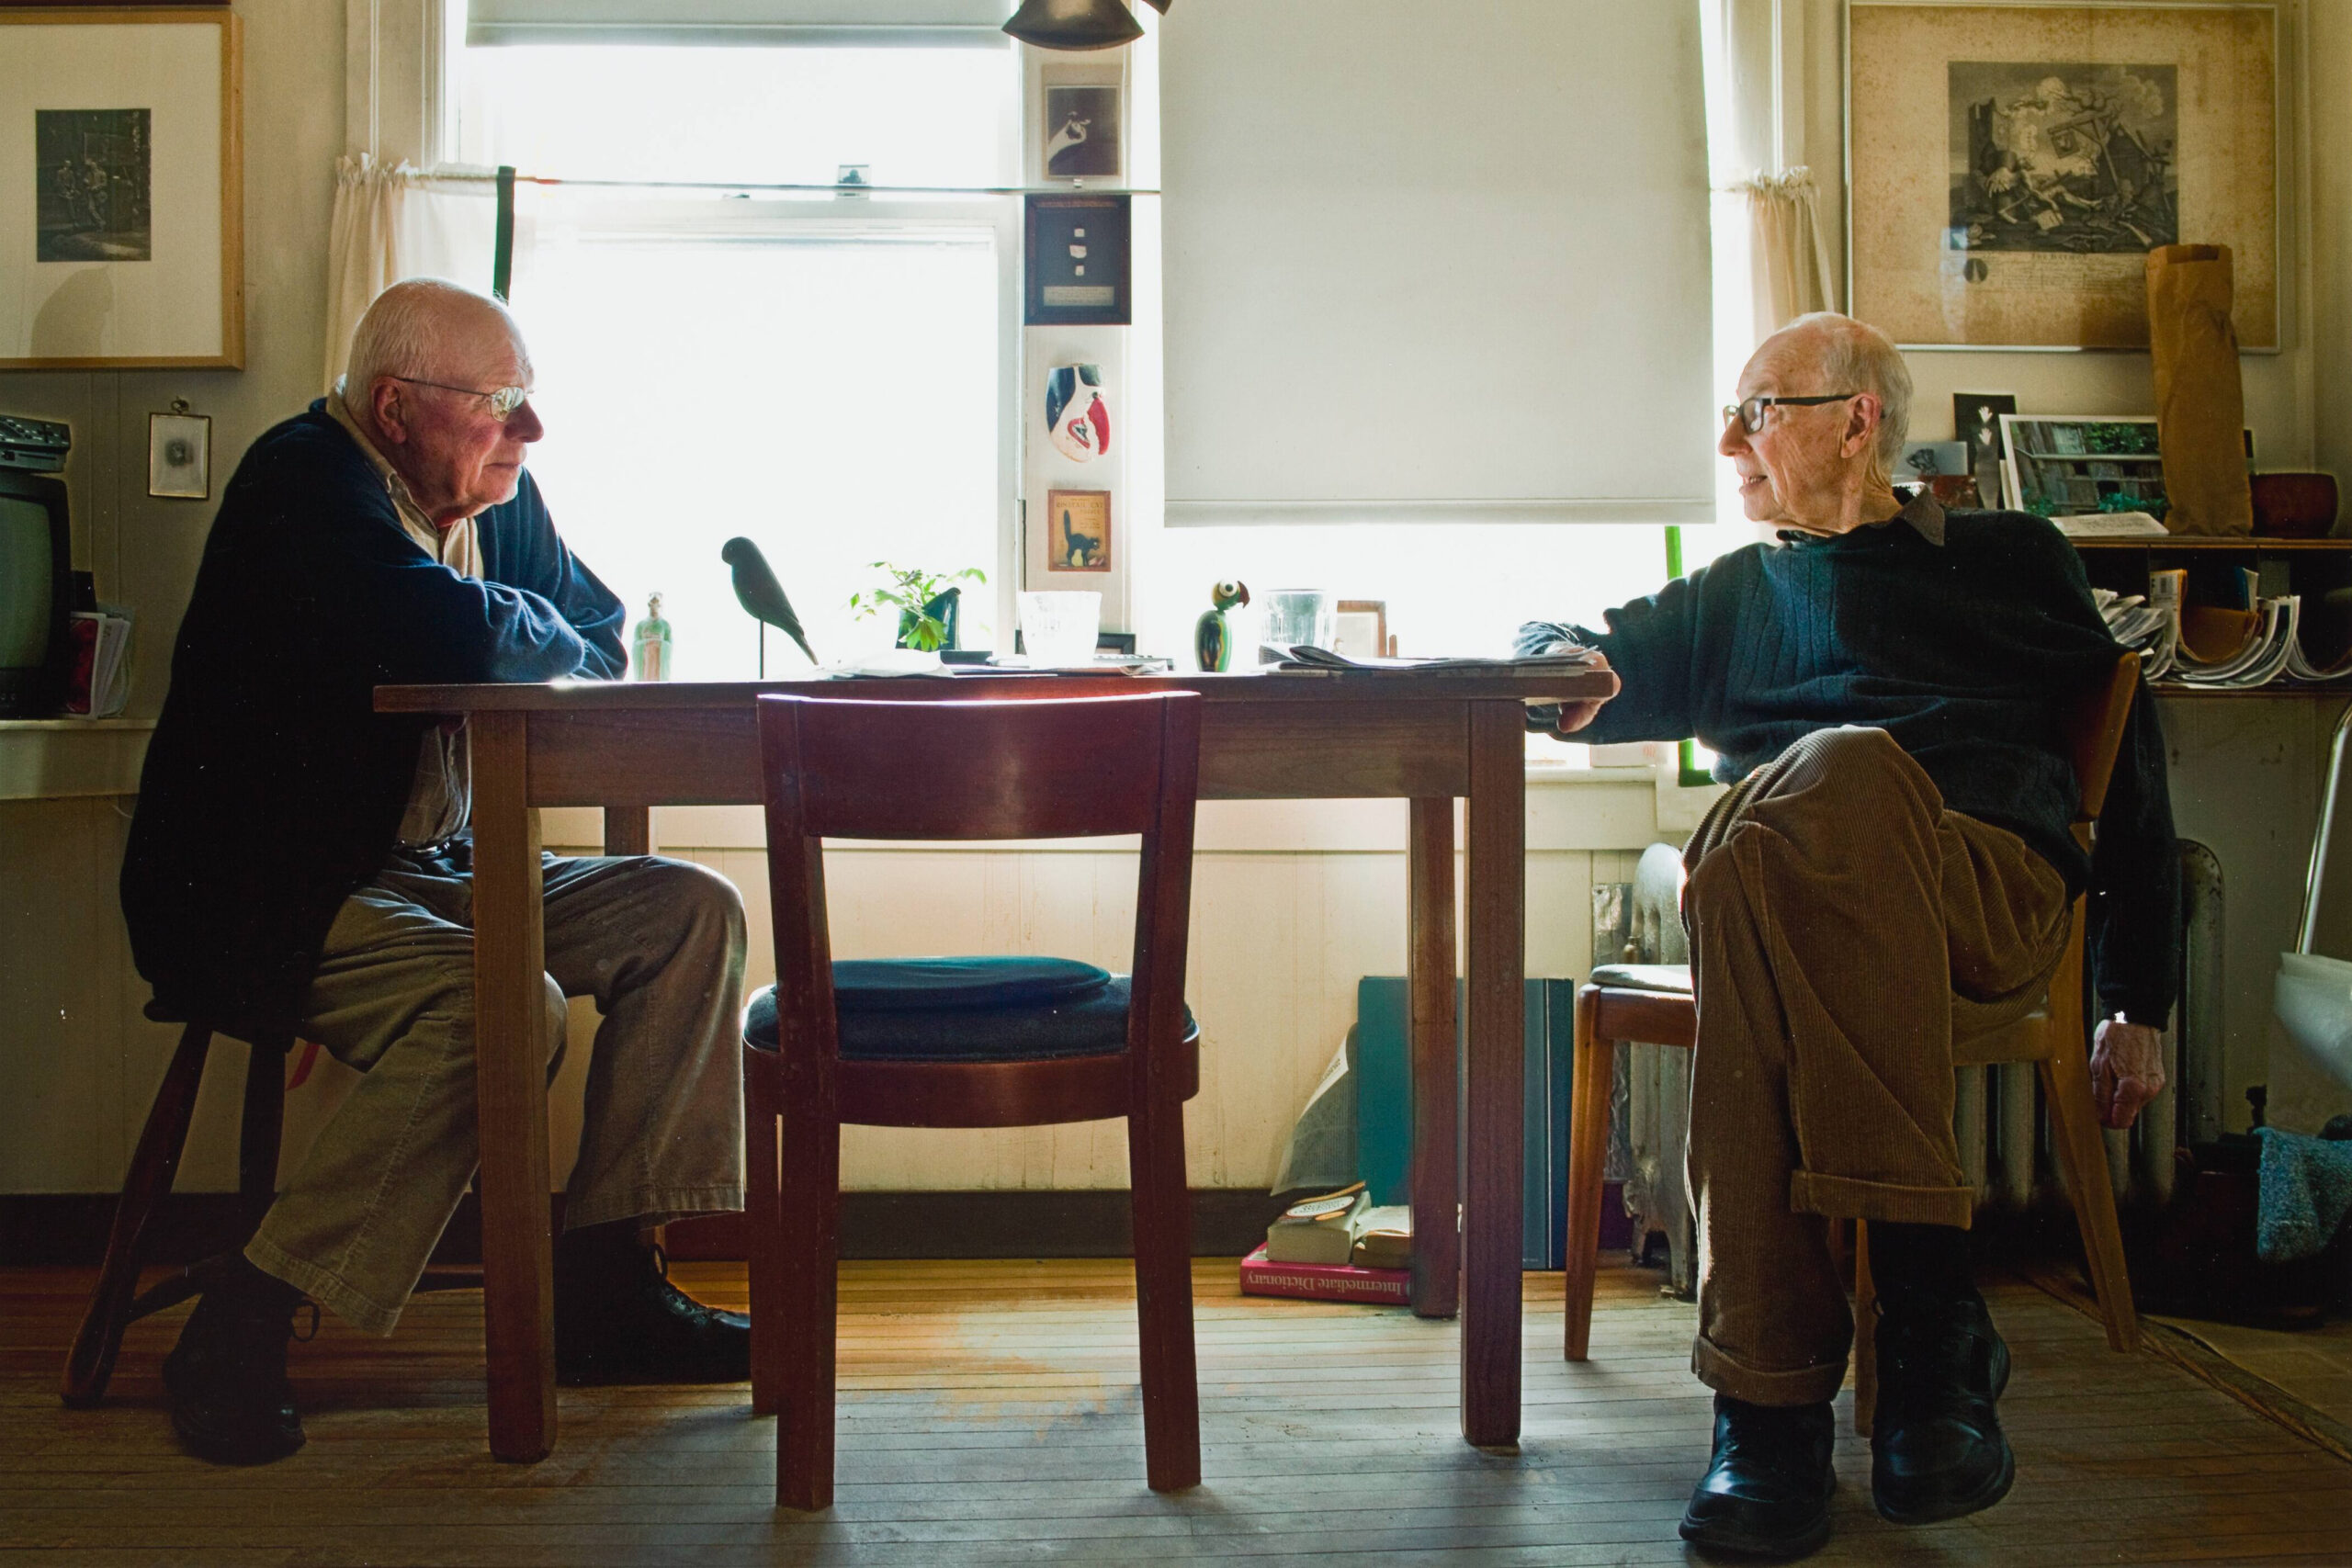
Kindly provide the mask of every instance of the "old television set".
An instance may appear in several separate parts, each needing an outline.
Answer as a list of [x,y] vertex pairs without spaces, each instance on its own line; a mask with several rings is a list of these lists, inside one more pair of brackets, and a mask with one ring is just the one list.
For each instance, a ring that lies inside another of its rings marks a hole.
[[0,718],[38,718],[56,715],[62,704],[70,660],[69,622],[71,582],[67,490],[62,481],[52,477],[0,465]]

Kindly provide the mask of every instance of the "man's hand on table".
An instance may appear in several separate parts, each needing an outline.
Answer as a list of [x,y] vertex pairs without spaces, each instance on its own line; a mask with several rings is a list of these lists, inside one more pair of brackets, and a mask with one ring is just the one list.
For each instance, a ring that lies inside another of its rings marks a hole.
[[[1588,726],[1602,707],[1605,698],[1592,700],[1565,702],[1559,705],[1558,715],[1553,728],[1554,733],[1565,737]],[[1610,666],[1604,655],[1596,650],[1592,654],[1589,668],[1594,671],[1608,671]]]
[[2162,1058],[2160,1032],[2117,1018],[2100,1021],[2096,1032],[2089,1068],[2095,1102],[2102,1124],[2112,1129],[2129,1128],[2141,1110],[2161,1093],[2166,1083]]

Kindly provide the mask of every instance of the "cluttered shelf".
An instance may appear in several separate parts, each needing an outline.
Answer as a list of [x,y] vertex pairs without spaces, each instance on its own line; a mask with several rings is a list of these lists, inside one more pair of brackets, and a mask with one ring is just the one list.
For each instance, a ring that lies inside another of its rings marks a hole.
[[2333,553],[2352,552],[2352,538],[2281,538],[2246,536],[2218,537],[2176,536],[2160,538],[2149,537],[2085,538],[2072,540],[2076,550],[2102,554],[2131,552],[2170,554],[2176,552],[2233,552],[2262,555],[2302,552]]
[[2352,540],[2261,536],[2140,536],[2073,539],[2102,611],[2118,640],[2144,652],[2149,677],[2169,694],[2302,695],[2352,690]]

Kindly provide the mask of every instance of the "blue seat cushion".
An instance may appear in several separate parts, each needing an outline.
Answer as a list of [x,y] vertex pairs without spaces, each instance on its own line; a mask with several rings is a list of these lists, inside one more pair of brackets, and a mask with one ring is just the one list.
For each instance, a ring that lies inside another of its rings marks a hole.
[[[977,957],[835,962],[835,995],[841,1051],[843,1059],[923,1062],[1009,1062],[1116,1054],[1125,1049],[1131,980],[1089,964],[1058,959]],[[774,1052],[779,1040],[775,987],[763,987],[750,999],[743,1016],[743,1038],[754,1048]],[[1183,1032],[1190,1036],[1196,1027],[1187,1008]]]

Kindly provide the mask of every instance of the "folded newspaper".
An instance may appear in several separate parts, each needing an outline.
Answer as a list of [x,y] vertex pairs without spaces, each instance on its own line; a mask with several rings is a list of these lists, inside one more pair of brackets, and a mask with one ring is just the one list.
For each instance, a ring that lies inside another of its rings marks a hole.
[[1540,651],[1519,657],[1351,657],[1306,644],[1288,648],[1267,644],[1265,653],[1279,658],[1272,667],[1278,671],[1388,671],[1507,674],[1532,676],[1569,672],[1589,668],[1596,657],[1596,649],[1578,644],[1559,641]]

